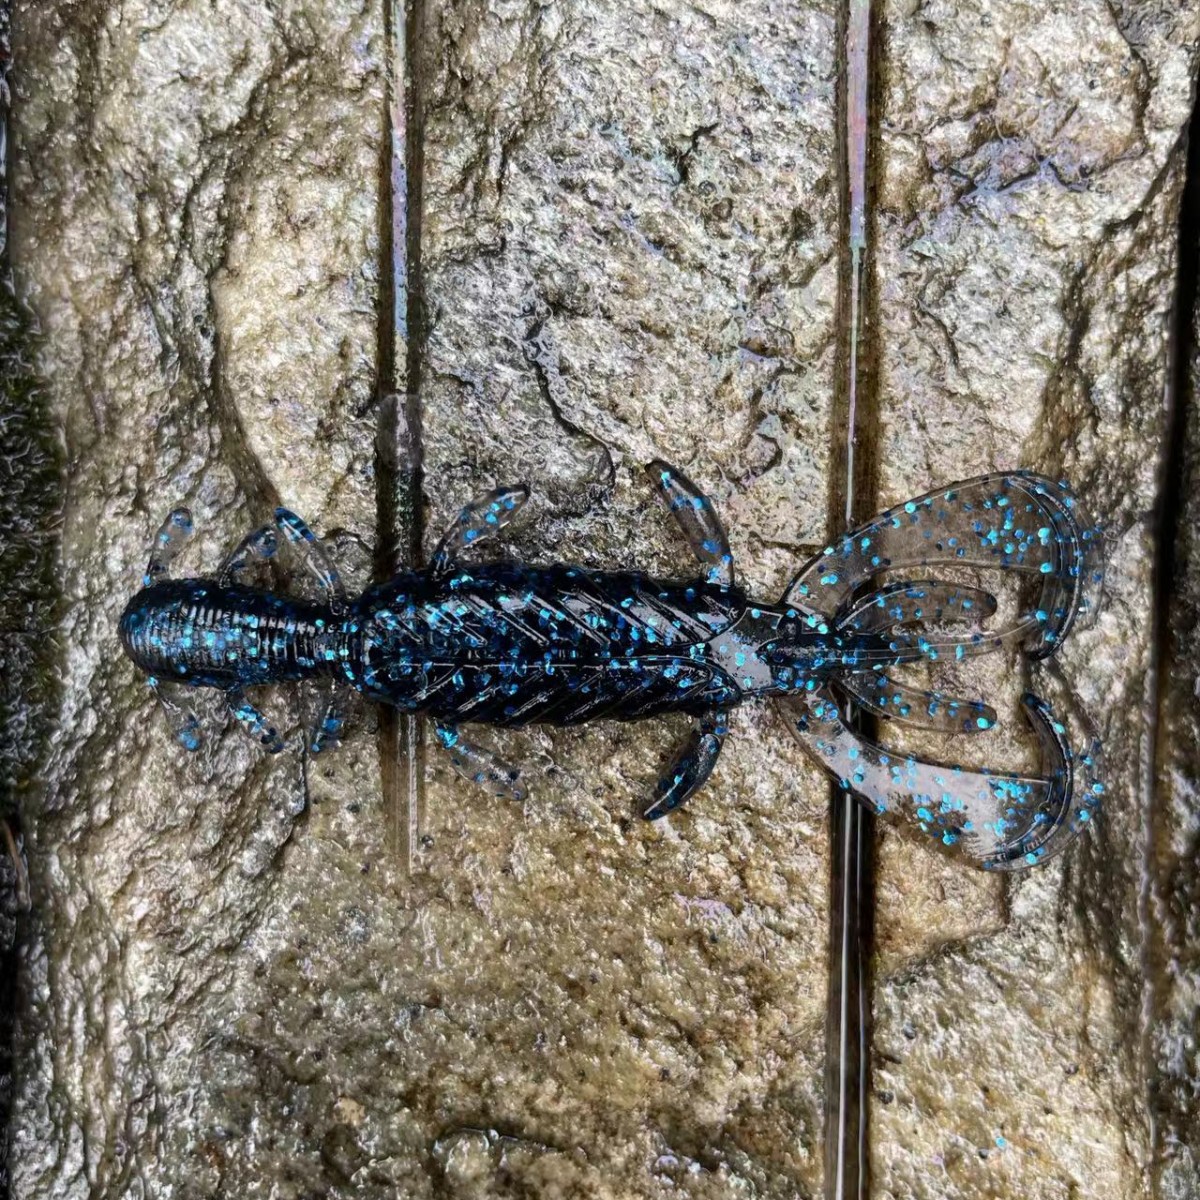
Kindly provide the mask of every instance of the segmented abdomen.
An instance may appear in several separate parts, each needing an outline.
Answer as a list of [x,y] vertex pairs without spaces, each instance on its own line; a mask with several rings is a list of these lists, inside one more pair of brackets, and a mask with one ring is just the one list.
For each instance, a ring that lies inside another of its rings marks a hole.
[[742,592],[701,582],[663,583],[636,573],[591,573],[574,567],[530,568],[506,562],[437,576],[422,574],[401,576],[363,596],[355,607],[360,641],[355,647],[356,681],[369,695],[401,707],[423,710],[442,720],[518,725],[538,722],[565,725],[603,717],[630,719],[668,711],[701,712],[737,700],[740,691],[730,677],[707,661],[703,646],[715,635],[733,624],[746,606]]

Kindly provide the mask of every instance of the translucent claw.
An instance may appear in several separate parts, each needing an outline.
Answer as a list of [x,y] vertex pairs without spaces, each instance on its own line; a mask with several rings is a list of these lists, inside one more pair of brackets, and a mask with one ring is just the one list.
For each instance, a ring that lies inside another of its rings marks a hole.
[[462,551],[494,536],[514,518],[530,497],[529,486],[521,485],[498,488],[480,497],[464,508],[441,539],[430,560],[433,571],[444,571],[454,563]]
[[664,499],[698,560],[707,566],[707,581],[729,588],[734,582],[733,560],[726,533],[712,503],[683,472],[661,460],[655,460],[646,467],[646,471]]
[[658,819],[679,807],[704,785],[714,768],[728,730],[728,717],[723,711],[701,720],[679,749],[672,762],[658,782],[655,797],[643,808],[642,817],[648,820]]
[[1098,744],[1093,741],[1082,755],[1073,754],[1066,745],[1065,730],[1039,698],[1027,694],[1024,707],[1043,750],[1045,773],[1033,778],[924,761],[882,746],[849,728],[830,690],[818,689],[812,693],[780,700],[791,728],[803,746],[850,791],[886,820],[921,831],[936,848],[984,869],[1012,870],[1034,865],[1065,849],[1088,823],[1100,796]]
[[347,601],[345,588],[340,576],[323,546],[300,516],[281,506],[274,511],[276,525],[294,549],[302,564],[322,589],[333,612],[338,615],[345,611]]
[[784,595],[787,604],[833,614],[845,606],[856,589],[875,575],[900,569],[948,565],[1016,572],[1039,583],[1036,598],[1007,629],[989,630],[983,638],[950,640],[945,644],[982,645],[1019,641],[1039,658],[1053,653],[1079,615],[1093,610],[1103,571],[1100,531],[1088,525],[1068,488],[1026,471],[993,474],[951,485],[897,506],[836,542],[802,568]]
[[230,712],[246,735],[269,753],[273,754],[281,752],[284,748],[284,740],[277,730],[269,724],[264,715],[251,703],[245,697],[243,693],[235,689],[227,693],[227,704]]
[[278,540],[275,528],[268,524],[248,534],[230,553],[222,564],[218,574],[218,582],[222,587],[238,581],[252,567],[269,560],[275,556],[278,550]]
[[194,533],[194,527],[191,512],[187,507],[180,506],[170,512],[156,533],[143,579],[143,586],[148,587],[157,580],[167,576],[172,561]]
[[438,743],[449,753],[451,765],[460,776],[498,797],[522,802],[528,793],[519,779],[520,771],[507,764],[493,753],[462,738],[458,730],[442,723],[436,723],[435,728]]
[[914,727],[950,734],[984,732],[996,726],[997,714],[993,708],[980,700],[960,698],[935,690],[927,690],[907,686],[882,673],[870,671],[839,673],[836,683],[865,709],[885,718]]
[[[982,624],[997,611],[997,602],[992,594],[979,588],[933,580],[916,580],[894,583],[851,602],[848,611],[835,619],[839,634],[868,635],[891,630],[896,634],[895,646],[907,659],[923,657],[932,661],[945,657],[960,659],[985,653],[1005,644],[1023,641],[1038,624],[1033,614],[1002,627],[986,627]],[[970,627],[968,632],[955,632],[965,626]]]
[[1053,554],[1051,571],[1040,568],[1044,575],[1041,593],[1033,614],[1036,624],[1026,642],[1026,647],[1035,659],[1045,659],[1054,654],[1078,620],[1089,618],[1098,608],[1103,580],[1103,543],[1100,529],[1089,524],[1080,511],[1077,501],[1065,485],[1043,486],[1039,494],[1044,505],[1057,511],[1058,520],[1054,523],[1050,537],[1044,527],[1039,533],[1049,544]]
[[893,626],[921,625],[932,629],[961,625],[979,625],[997,611],[996,597],[985,590],[961,584],[936,580],[916,580],[891,584],[855,601],[845,615],[836,619],[837,628],[860,632],[873,632]]

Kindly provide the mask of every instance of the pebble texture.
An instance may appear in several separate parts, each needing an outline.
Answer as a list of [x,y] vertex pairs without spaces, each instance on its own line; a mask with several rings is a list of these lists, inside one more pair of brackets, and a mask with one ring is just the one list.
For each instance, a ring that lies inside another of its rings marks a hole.
[[[280,498],[325,530],[343,527],[370,542],[383,117],[381,9],[373,5],[130,2],[21,7],[17,207],[20,279],[46,334],[40,365],[65,431],[71,472],[65,525],[62,722],[30,828],[38,927],[27,958],[31,991],[12,1139],[17,1197],[218,1196],[813,1196],[819,1194],[827,882],[826,786],[768,710],[741,713],[712,783],[678,819],[650,828],[635,817],[682,728],[670,722],[505,736],[502,751],[525,767],[531,796],[522,808],[486,798],[431,761],[429,842],[411,882],[387,858],[370,714],[339,755],[308,764],[289,754],[268,762],[227,726],[195,759],[177,752],[116,643],[116,620],[165,509],[189,501],[200,533],[180,570],[207,568]],[[656,454],[681,463],[718,500],[747,585],[774,597],[824,528],[835,332],[834,34],[831,6],[430,4],[419,71],[426,112],[422,377],[430,544],[463,501],[499,482],[528,478],[536,495],[509,545],[522,556],[689,572],[687,551],[639,473]],[[348,537],[338,551],[352,568],[365,557]]]
[[[1142,891],[1150,785],[1146,745],[1154,605],[1154,511],[1165,428],[1163,403],[1184,155],[1182,132],[1190,111],[1197,5],[977,3],[923,5],[919,21],[907,4],[884,5],[887,66],[883,91],[877,252],[884,500],[893,501],[945,477],[1022,464],[1070,479],[1108,536],[1106,603],[1099,622],[1074,634],[1061,661],[1066,675],[1099,725],[1107,757],[1108,795],[1098,826],[1057,864],[1014,882],[964,876],[890,837],[881,852],[873,1152],[875,1195],[898,1199],[1145,1197],[1155,1180],[1144,1039],[1150,1035],[1185,1055],[1191,1032],[1143,1023],[1151,917]],[[1015,699],[1021,687],[1019,662],[969,682]],[[1003,760],[1025,743],[1002,734],[979,745],[974,761]],[[1193,1163],[1189,1180],[1171,1195],[1192,1195],[1198,1182]]]

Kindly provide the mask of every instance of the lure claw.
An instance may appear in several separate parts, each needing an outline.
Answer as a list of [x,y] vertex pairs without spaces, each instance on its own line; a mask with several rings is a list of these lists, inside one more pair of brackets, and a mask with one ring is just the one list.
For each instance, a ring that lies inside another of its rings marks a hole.
[[[1008,870],[1038,864],[1066,848],[1087,823],[1098,802],[1098,744],[1090,744],[1082,755],[1071,752],[1063,729],[1044,700],[1027,693],[1022,704],[1042,748],[1042,771],[1030,777],[925,760],[885,747],[851,728],[831,691],[819,689],[807,697],[781,699],[791,729],[801,743],[851,792],[884,820],[921,832],[937,848],[983,869]],[[1076,764],[1084,768],[1077,779]]]

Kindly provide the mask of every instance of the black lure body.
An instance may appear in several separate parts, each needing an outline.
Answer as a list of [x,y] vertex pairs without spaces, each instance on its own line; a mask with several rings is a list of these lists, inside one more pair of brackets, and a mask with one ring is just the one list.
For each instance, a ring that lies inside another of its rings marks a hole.
[[[694,730],[663,777],[644,815],[656,818],[677,807],[704,783],[716,763],[732,706],[765,696],[778,699],[797,738],[849,789],[880,813],[913,825],[976,865],[1005,868],[1035,863],[1064,846],[1087,823],[1100,795],[1097,744],[1075,754],[1044,702],[1030,695],[1024,701],[1049,769],[1031,778],[926,761],[890,751],[857,732],[845,711],[850,703],[890,719],[955,734],[985,732],[997,719],[989,705],[903,684],[888,673],[906,663],[957,659],[1016,644],[1036,659],[1051,656],[1093,600],[1101,578],[1098,534],[1083,523],[1066,487],[1024,472],[980,477],[900,505],[827,549],[800,571],[779,603],[758,603],[736,585],[726,537],[711,505],[679,471],[658,462],[650,470],[704,570],[692,581],[661,581],[641,573],[516,563],[472,564],[463,552],[503,528],[529,496],[525,487],[499,489],[464,509],[423,570],[408,572],[350,599],[318,540],[298,517],[284,509],[235,548],[215,578],[167,579],[168,564],[192,530],[187,510],[173,511],[157,536],[144,583],[121,617],[121,638],[129,656],[148,673],[184,746],[199,747],[199,724],[183,700],[186,687],[222,688],[240,725],[271,752],[285,742],[244,695],[250,686],[319,680],[325,699],[307,745],[316,754],[337,744],[351,687],[376,702],[429,715],[457,770],[501,795],[523,796],[515,770],[461,736],[459,725],[574,725],[601,718],[633,720],[677,711],[695,717]],[[307,602],[242,583],[250,566],[276,555],[279,531],[322,587],[323,601]],[[1028,605],[997,629],[984,627],[998,606],[989,591],[947,578],[913,576],[936,569],[1016,572],[1036,585]]]

